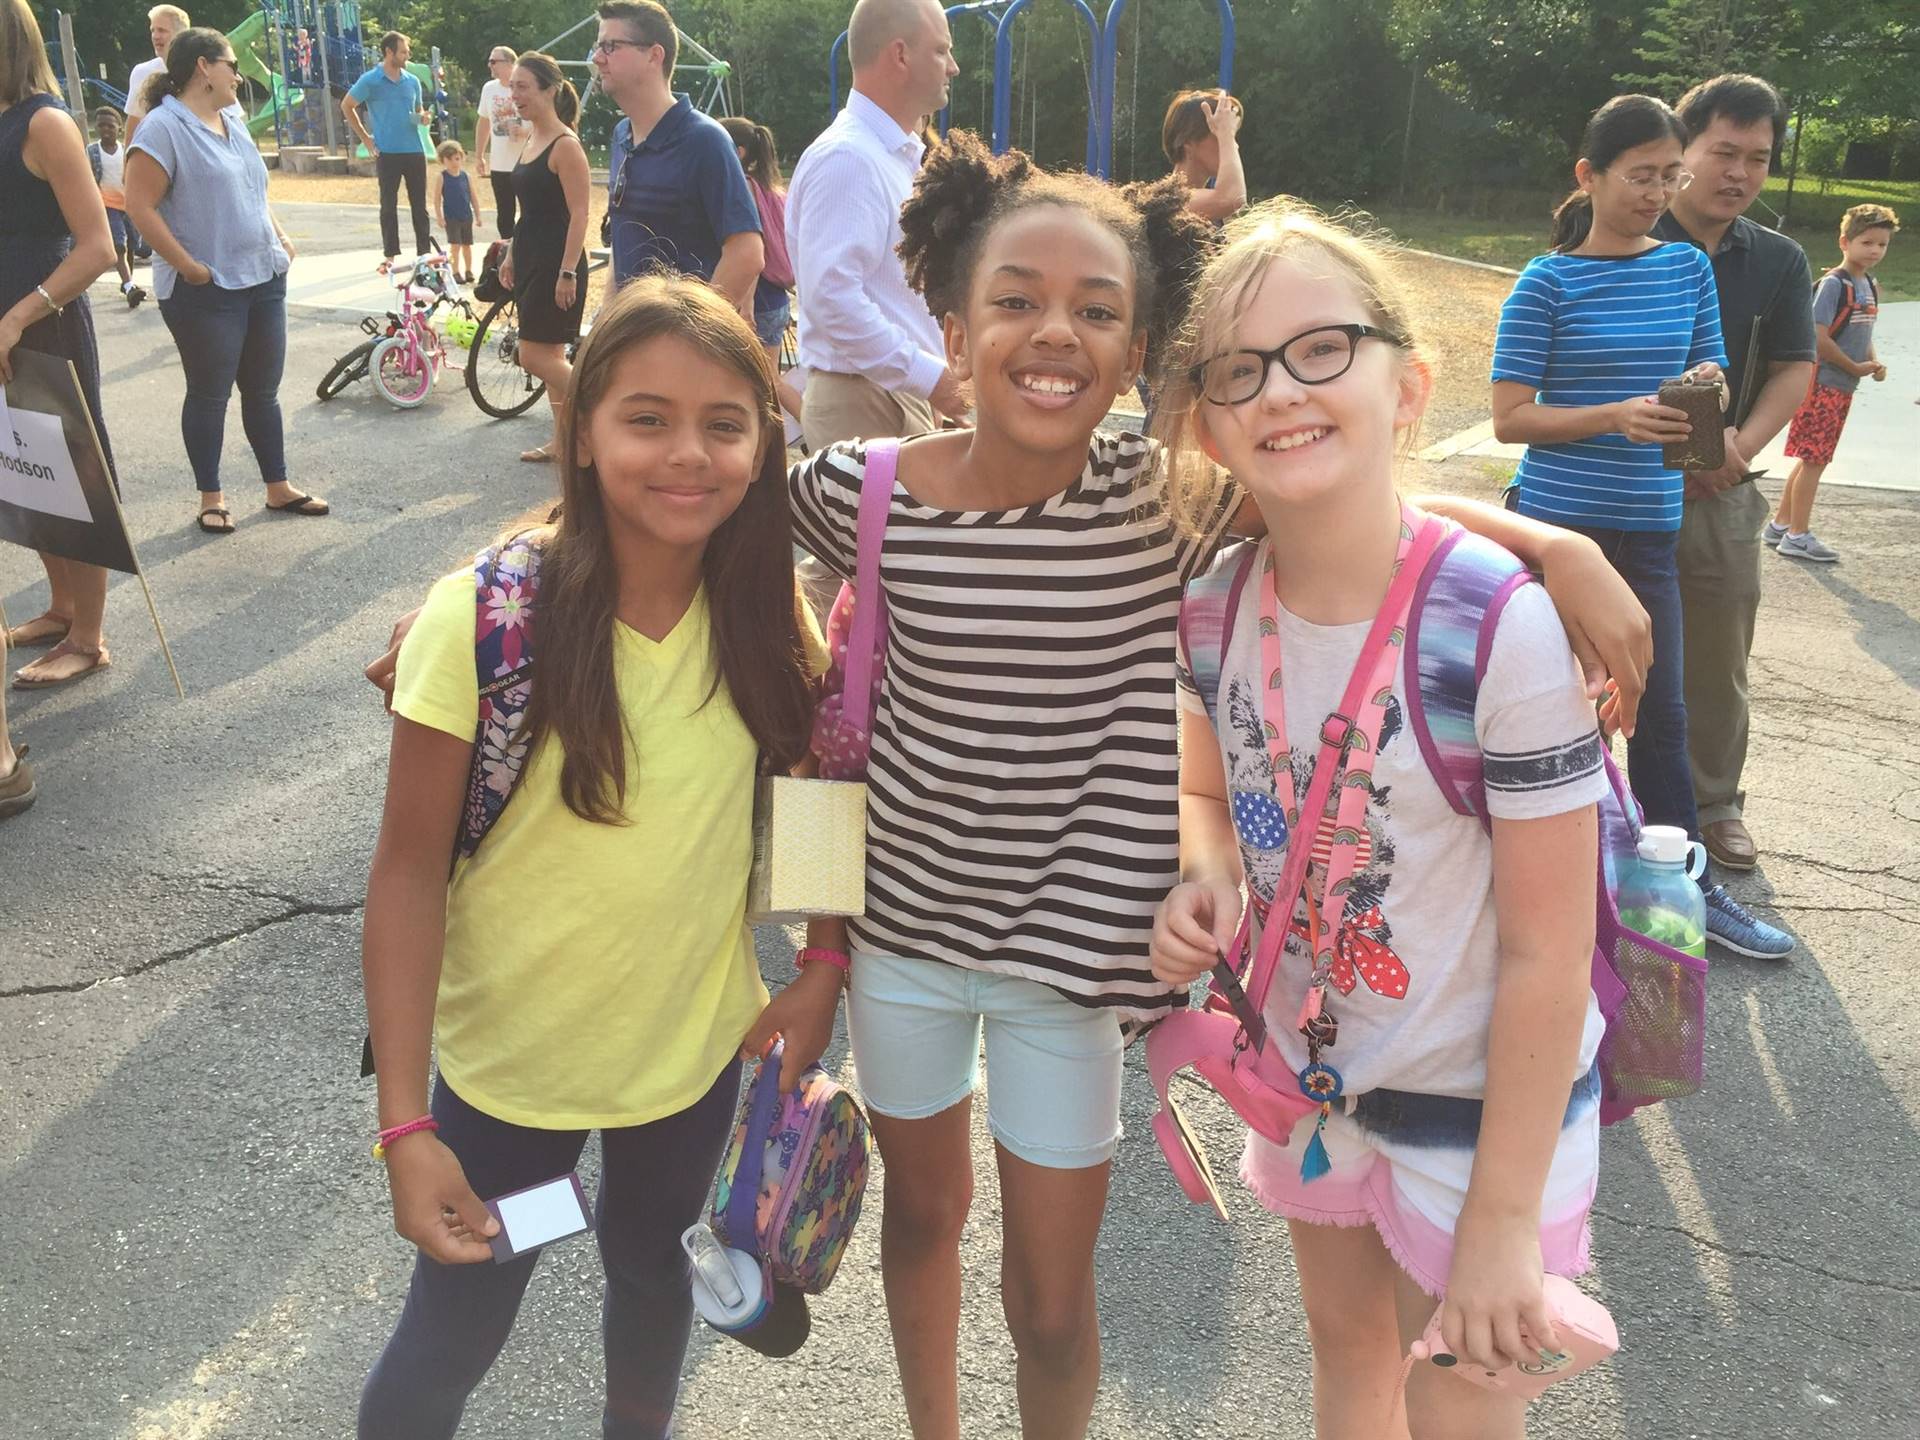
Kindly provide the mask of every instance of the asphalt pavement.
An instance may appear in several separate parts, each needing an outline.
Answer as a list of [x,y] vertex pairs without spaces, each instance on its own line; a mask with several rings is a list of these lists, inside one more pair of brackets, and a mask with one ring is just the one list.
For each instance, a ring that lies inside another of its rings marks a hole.
[[[262,1440],[350,1435],[357,1388],[397,1315],[411,1256],[391,1231],[381,1167],[368,1156],[374,1092],[358,1077],[360,904],[383,791],[387,722],[358,671],[432,579],[551,493],[552,475],[515,459],[545,423],[487,421],[450,376],[418,411],[394,411],[363,382],[323,405],[313,386],[357,334],[344,311],[295,307],[283,394],[293,478],[334,502],[325,520],[265,514],[234,405],[226,450],[235,535],[202,536],[176,422],[184,382],[155,308],[131,313],[98,291],[106,409],[132,528],[188,691],[176,700],[135,583],[116,578],[108,612],[113,668],[65,690],[8,697],[17,737],[32,741],[40,804],[0,834],[0,1440]],[[1535,1407],[1536,1436],[1899,1439],[1920,1435],[1911,1378],[1920,1371],[1920,633],[1914,560],[1920,496],[1833,487],[1821,495],[1819,531],[1847,557],[1823,569],[1765,556],[1767,592],[1756,645],[1749,819],[1766,859],[1732,888],[1802,942],[1785,964],[1713,954],[1707,1091],[1606,1133],[1590,1285],[1619,1320],[1623,1350]],[[1099,1256],[1105,1371],[1094,1436],[1303,1438],[1311,1434],[1309,1351],[1283,1226],[1242,1195],[1226,1226],[1184,1201],[1155,1147],[1142,1053],[1128,1057],[1126,1124]],[[690,1440],[775,1432],[904,1438],[878,1271],[879,1174],[860,1230],[800,1357],[770,1362],[704,1330],[694,1338],[678,1433]],[[474,1398],[463,1434],[486,1440],[597,1435],[599,1274],[592,1245],[572,1241],[542,1261],[511,1344]],[[998,1311],[998,1204],[989,1142],[976,1121],[980,1183],[965,1243],[968,1295],[960,1360],[968,1436],[1017,1435],[1012,1355]],[[293,216],[307,254],[373,252],[370,216],[312,217]],[[0,548],[0,599],[17,624],[45,601],[36,563]],[[1228,1169],[1239,1146],[1230,1111],[1195,1094],[1203,1137]],[[771,982],[791,976],[792,937],[774,929],[759,946]],[[850,1079],[842,1035],[828,1060]]]

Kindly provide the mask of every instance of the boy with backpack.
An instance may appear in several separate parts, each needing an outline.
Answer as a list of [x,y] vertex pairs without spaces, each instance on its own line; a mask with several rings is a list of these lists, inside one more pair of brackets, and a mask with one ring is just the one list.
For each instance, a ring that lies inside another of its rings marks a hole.
[[1847,209],[1840,222],[1839,244],[1844,262],[1822,278],[1813,304],[1819,365],[1806,397],[1791,421],[1785,453],[1797,462],[1788,477],[1777,512],[1764,531],[1764,540],[1783,556],[1821,563],[1837,562],[1840,556],[1810,532],[1810,515],[1820,479],[1833,457],[1860,378],[1884,381],[1888,368],[1876,358],[1871,338],[1878,309],[1879,287],[1871,272],[1884,258],[1900,225],[1894,210],[1878,204],[1863,204]]
[[121,289],[130,309],[135,308],[147,298],[148,291],[134,283],[131,264],[130,243],[135,236],[125,210],[124,172],[126,152],[120,137],[120,114],[112,108],[103,106],[95,114],[94,125],[98,140],[87,147],[88,158],[107,213],[114,250],[115,263],[121,279]]

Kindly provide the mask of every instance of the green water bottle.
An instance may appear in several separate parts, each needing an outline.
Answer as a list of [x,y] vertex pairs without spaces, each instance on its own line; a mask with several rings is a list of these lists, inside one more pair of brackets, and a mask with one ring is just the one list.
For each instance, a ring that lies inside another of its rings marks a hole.
[[1706,859],[1704,847],[1690,839],[1680,827],[1651,825],[1643,827],[1635,860],[1623,867],[1618,879],[1617,904],[1623,924],[1673,948],[1703,959],[1706,955],[1706,920],[1704,896],[1696,880],[1704,873]]

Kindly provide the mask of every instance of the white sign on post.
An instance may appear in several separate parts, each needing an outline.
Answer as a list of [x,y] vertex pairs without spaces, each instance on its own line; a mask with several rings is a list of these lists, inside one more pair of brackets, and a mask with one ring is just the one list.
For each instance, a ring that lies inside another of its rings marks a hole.
[[85,523],[92,517],[64,435],[60,417],[42,412],[5,408],[4,390],[0,391],[0,459],[0,501],[38,512]]

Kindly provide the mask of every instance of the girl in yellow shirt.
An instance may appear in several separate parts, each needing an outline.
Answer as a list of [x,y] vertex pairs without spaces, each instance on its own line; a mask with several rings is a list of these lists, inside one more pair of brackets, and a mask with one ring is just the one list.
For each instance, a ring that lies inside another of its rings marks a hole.
[[[651,278],[625,287],[582,346],[567,419],[560,518],[528,533],[541,558],[527,646],[538,647],[522,775],[482,845],[447,874],[462,819],[479,715],[474,574],[465,570],[438,581],[400,653],[387,799],[365,907],[364,970],[382,1130],[409,1129],[386,1149],[396,1230],[420,1248],[404,1314],[362,1393],[360,1437],[451,1437],[467,1398],[507,1338],[538,1252],[495,1265],[487,1241],[498,1229],[481,1202],[570,1170],[594,1128],[604,1144],[595,1226],[606,1274],[607,1436],[666,1435],[691,1325],[691,1301],[678,1235],[698,1217],[734,1121],[741,1055],[781,1031],[791,1074],[818,1057],[829,1036],[843,972],[817,963],[769,1005],[744,914],[756,766],[793,767],[806,753],[813,699],[808,650],[796,608],[775,374],[751,329],[704,284]],[[439,1069],[429,1105],[430,1049]]]

